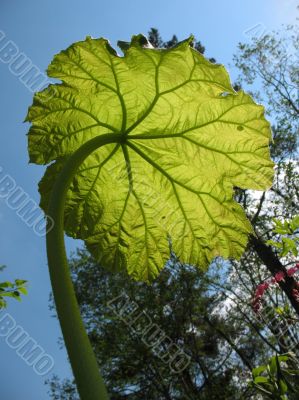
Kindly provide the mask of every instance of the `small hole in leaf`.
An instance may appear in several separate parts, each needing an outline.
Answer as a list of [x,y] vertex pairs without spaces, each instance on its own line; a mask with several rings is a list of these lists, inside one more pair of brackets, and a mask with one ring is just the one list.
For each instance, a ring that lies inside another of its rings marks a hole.
[[226,97],[230,94],[227,92],[223,92],[218,95],[221,97]]

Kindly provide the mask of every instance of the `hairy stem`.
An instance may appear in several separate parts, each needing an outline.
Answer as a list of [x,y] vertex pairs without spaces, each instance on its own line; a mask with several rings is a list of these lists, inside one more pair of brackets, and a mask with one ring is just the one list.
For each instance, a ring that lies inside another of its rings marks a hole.
[[[68,190],[71,182],[78,168],[89,154],[105,144],[118,143],[122,142],[120,134],[105,134],[90,140],[80,148],[69,158],[55,183],[51,194],[48,211],[48,224],[49,230],[47,233],[47,249],[48,263],[54,299],[66,347],[79,393],[82,400],[108,400],[109,398],[102,378],[100,374],[98,364],[84,327],[74,290],[67,259],[64,240],[64,211],[66,196]],[[54,223],[52,228],[51,217]]]

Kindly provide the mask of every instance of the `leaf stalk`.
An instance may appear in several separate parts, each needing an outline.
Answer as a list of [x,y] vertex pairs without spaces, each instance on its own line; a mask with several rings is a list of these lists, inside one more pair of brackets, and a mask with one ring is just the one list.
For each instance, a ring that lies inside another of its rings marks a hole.
[[[49,270],[55,304],[66,347],[79,393],[82,400],[108,400],[109,398],[102,376],[100,375],[99,366],[85,329],[76,297],[72,281],[66,253],[64,237],[64,211],[67,192],[74,176],[77,170],[84,160],[94,151],[104,145],[108,144],[121,142],[121,135],[112,133],[99,136],[92,139],[87,142],[71,155],[64,166],[55,183],[51,193],[47,215],[49,216],[48,225],[49,229],[47,233],[47,253]],[[50,218],[55,222],[50,224]]]

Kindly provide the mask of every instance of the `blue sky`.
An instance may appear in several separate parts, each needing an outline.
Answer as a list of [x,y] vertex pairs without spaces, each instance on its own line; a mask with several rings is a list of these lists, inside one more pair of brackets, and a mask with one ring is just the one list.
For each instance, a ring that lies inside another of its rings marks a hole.
[[[75,41],[84,39],[86,35],[107,37],[115,47],[118,39],[129,40],[132,35],[138,33],[146,34],[150,27],[157,27],[165,40],[169,40],[174,32],[181,40],[193,33],[205,46],[207,55],[226,65],[234,77],[237,73],[229,64],[239,42],[248,40],[247,31],[258,24],[268,30],[279,28],[281,24],[294,22],[296,13],[296,0],[189,0],[188,3],[176,0],[153,0],[148,3],[132,0],[122,1],[108,0],[63,0],[40,1],[36,0],[1,0],[0,9],[0,30],[4,32],[8,40],[12,40],[24,54],[30,58],[34,64],[44,71],[54,55]],[[60,332],[58,324],[48,309],[48,301],[50,289],[46,259],[44,238],[38,237],[4,202],[0,200],[0,263],[9,266],[0,276],[0,281],[7,279],[21,278],[29,280],[29,295],[20,303],[10,302],[7,310],[10,314],[46,352],[52,356],[55,364],[52,372],[62,377],[70,376],[70,371],[64,351],[60,350],[57,342]],[[39,199],[37,184],[43,173],[44,168],[28,164],[26,133],[29,125],[22,123],[32,99],[32,94],[9,70],[7,64],[0,63],[0,102],[1,124],[0,166],[38,203]],[[1,400],[16,400],[21,398],[33,400],[43,400],[49,398],[43,381],[51,375],[39,376],[5,342],[5,337],[0,337],[0,351],[1,357],[0,370]],[[74,249],[78,243],[68,240],[69,250]]]

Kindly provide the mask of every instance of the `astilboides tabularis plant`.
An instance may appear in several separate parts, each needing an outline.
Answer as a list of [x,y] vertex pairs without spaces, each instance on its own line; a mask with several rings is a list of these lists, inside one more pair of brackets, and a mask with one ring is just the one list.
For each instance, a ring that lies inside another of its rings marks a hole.
[[49,165],[39,187],[42,207],[48,217],[47,249],[49,269],[57,312],[79,393],[83,400],[103,400],[109,398],[81,318],[68,268],[64,240],[64,230],[70,237],[82,239],[90,251],[103,266],[112,270],[124,271],[136,279],[149,282],[155,278],[169,257],[169,244],[171,239],[172,249],[182,261],[206,268],[215,256],[240,258],[252,229],[243,210],[233,197],[235,187],[263,190],[271,185],[274,165],[269,156],[270,125],[264,116],[264,107],[256,104],[248,94],[233,89],[228,74],[223,66],[211,63],[192,47],[193,36],[169,49],[154,49],[143,35],[133,36],[131,43],[118,42],[124,56],[119,56],[106,39],[87,38],[55,56],[48,69],[49,77],[59,79],[62,83],[54,83],[35,95],[26,119],[32,124],[28,133],[30,162]]

